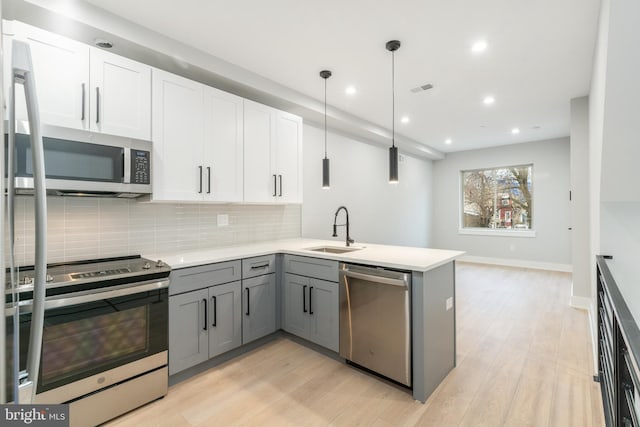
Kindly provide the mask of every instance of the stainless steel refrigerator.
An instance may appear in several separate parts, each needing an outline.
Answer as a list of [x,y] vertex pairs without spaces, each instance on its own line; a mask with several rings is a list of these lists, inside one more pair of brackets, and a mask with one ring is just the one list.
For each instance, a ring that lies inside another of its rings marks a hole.
[[[6,132],[7,152],[1,151],[0,166],[1,176],[6,176],[6,197],[1,197],[0,204],[3,220],[0,257],[0,271],[5,271],[5,267],[9,267],[9,284],[0,286],[0,298],[5,304],[5,316],[0,316],[0,385],[0,403],[30,403],[34,400],[38,379],[41,354],[43,329],[46,275],[47,229],[47,212],[44,161],[44,154],[32,61],[29,46],[24,42],[13,40],[10,58],[4,57],[3,61],[11,61],[10,75],[4,76],[2,88],[8,119],[6,123],[0,123],[2,135]],[[17,291],[18,284],[14,259],[14,178],[15,116],[15,97],[25,97],[26,102],[34,185],[35,223],[35,245],[33,291],[33,303],[30,314],[31,322],[28,345],[20,342],[20,303]],[[26,369],[20,372],[20,351],[26,347]],[[0,179],[0,194],[5,195],[5,181]],[[5,154],[10,161],[4,162]]]

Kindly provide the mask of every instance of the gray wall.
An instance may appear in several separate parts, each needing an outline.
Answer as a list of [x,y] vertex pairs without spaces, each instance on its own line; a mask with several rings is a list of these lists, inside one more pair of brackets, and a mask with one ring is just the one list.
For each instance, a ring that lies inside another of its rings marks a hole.
[[[590,278],[591,268],[589,247],[590,243],[589,204],[589,142],[588,97],[571,99],[570,167],[572,200],[570,204],[571,208],[571,254],[573,278],[572,297],[591,298],[591,291]],[[574,304],[583,306],[586,304],[579,304],[577,300]]]
[[[471,256],[509,260],[520,260],[524,264],[532,262],[552,265],[561,268],[568,268],[571,261],[570,246],[570,233],[568,229],[570,222],[568,193],[570,188],[569,169],[569,138],[561,138],[552,140],[540,141],[493,148],[451,153],[443,160],[434,161],[434,202],[433,243],[436,248],[464,250]],[[533,163],[533,228],[536,232],[536,237],[511,237],[464,235],[458,233],[459,224],[460,190],[460,171],[464,170],[524,164]]]
[[[358,242],[364,242],[423,247],[430,246],[429,225],[431,221],[431,180],[432,162],[405,155],[399,165],[399,184],[393,185],[388,184],[388,149],[354,140],[350,138],[332,133],[328,134],[328,156],[331,162],[331,190],[321,189],[321,160],[324,156],[324,131],[305,123],[304,130],[304,200],[302,208],[302,236],[310,238],[331,239],[335,209],[344,204],[350,212],[351,236]],[[344,241],[345,230],[342,226],[338,231],[339,238],[334,240]],[[338,221],[343,222],[343,212]]]

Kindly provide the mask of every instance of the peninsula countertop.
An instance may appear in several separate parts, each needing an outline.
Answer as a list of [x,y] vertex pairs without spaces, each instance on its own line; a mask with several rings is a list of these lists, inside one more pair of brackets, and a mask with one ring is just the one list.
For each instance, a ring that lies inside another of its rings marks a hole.
[[349,247],[357,250],[344,253],[334,253],[322,252],[311,250],[320,247],[345,248],[344,241],[299,238],[295,239],[277,240],[245,245],[218,247],[205,249],[149,254],[143,254],[144,257],[156,260],[162,260],[174,269],[178,269],[257,256],[279,253],[313,257],[360,264],[365,264],[397,269],[425,272],[451,261],[463,255],[463,251],[445,250],[426,248],[360,243],[353,244]]

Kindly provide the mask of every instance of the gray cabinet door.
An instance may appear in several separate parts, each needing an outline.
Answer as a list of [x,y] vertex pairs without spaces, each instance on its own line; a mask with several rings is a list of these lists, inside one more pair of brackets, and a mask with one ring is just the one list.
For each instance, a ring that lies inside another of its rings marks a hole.
[[309,279],[309,285],[307,297],[308,301],[309,326],[308,335],[308,339],[317,344],[337,352],[339,349],[339,289],[337,283],[313,279]]
[[243,311],[242,330],[243,344],[247,343],[274,332],[276,327],[276,304],[275,300],[276,290],[276,286],[275,273],[248,279],[242,281],[242,307]]
[[283,293],[284,303],[282,307],[284,311],[283,322],[283,329],[288,332],[301,337],[307,339],[309,302],[308,300],[309,278],[304,277],[287,273],[283,283]]
[[169,302],[169,374],[171,375],[207,360],[209,355],[208,330],[208,320],[206,314],[209,293],[207,288],[170,297]]
[[242,324],[241,282],[237,281],[231,283],[209,287],[209,313],[208,317],[209,327],[209,357],[213,357],[240,346],[242,343]]

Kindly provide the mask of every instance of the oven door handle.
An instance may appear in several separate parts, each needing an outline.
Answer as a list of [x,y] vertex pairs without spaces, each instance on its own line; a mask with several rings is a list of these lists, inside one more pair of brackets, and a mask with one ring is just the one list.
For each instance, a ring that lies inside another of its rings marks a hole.
[[45,303],[45,310],[48,309],[63,307],[101,300],[120,297],[169,287],[170,280],[161,281],[140,285],[136,285],[115,290],[93,293],[85,295],[72,297],[65,297],[48,300]]
[[[141,285],[136,285],[103,292],[97,292],[74,296],[68,296],[64,295],[45,300],[45,310],[54,309],[91,302],[107,299],[114,298],[145,292],[166,288],[169,286],[170,280],[164,280]],[[20,305],[20,312],[30,312],[32,308],[32,304],[30,302],[24,305]]]

